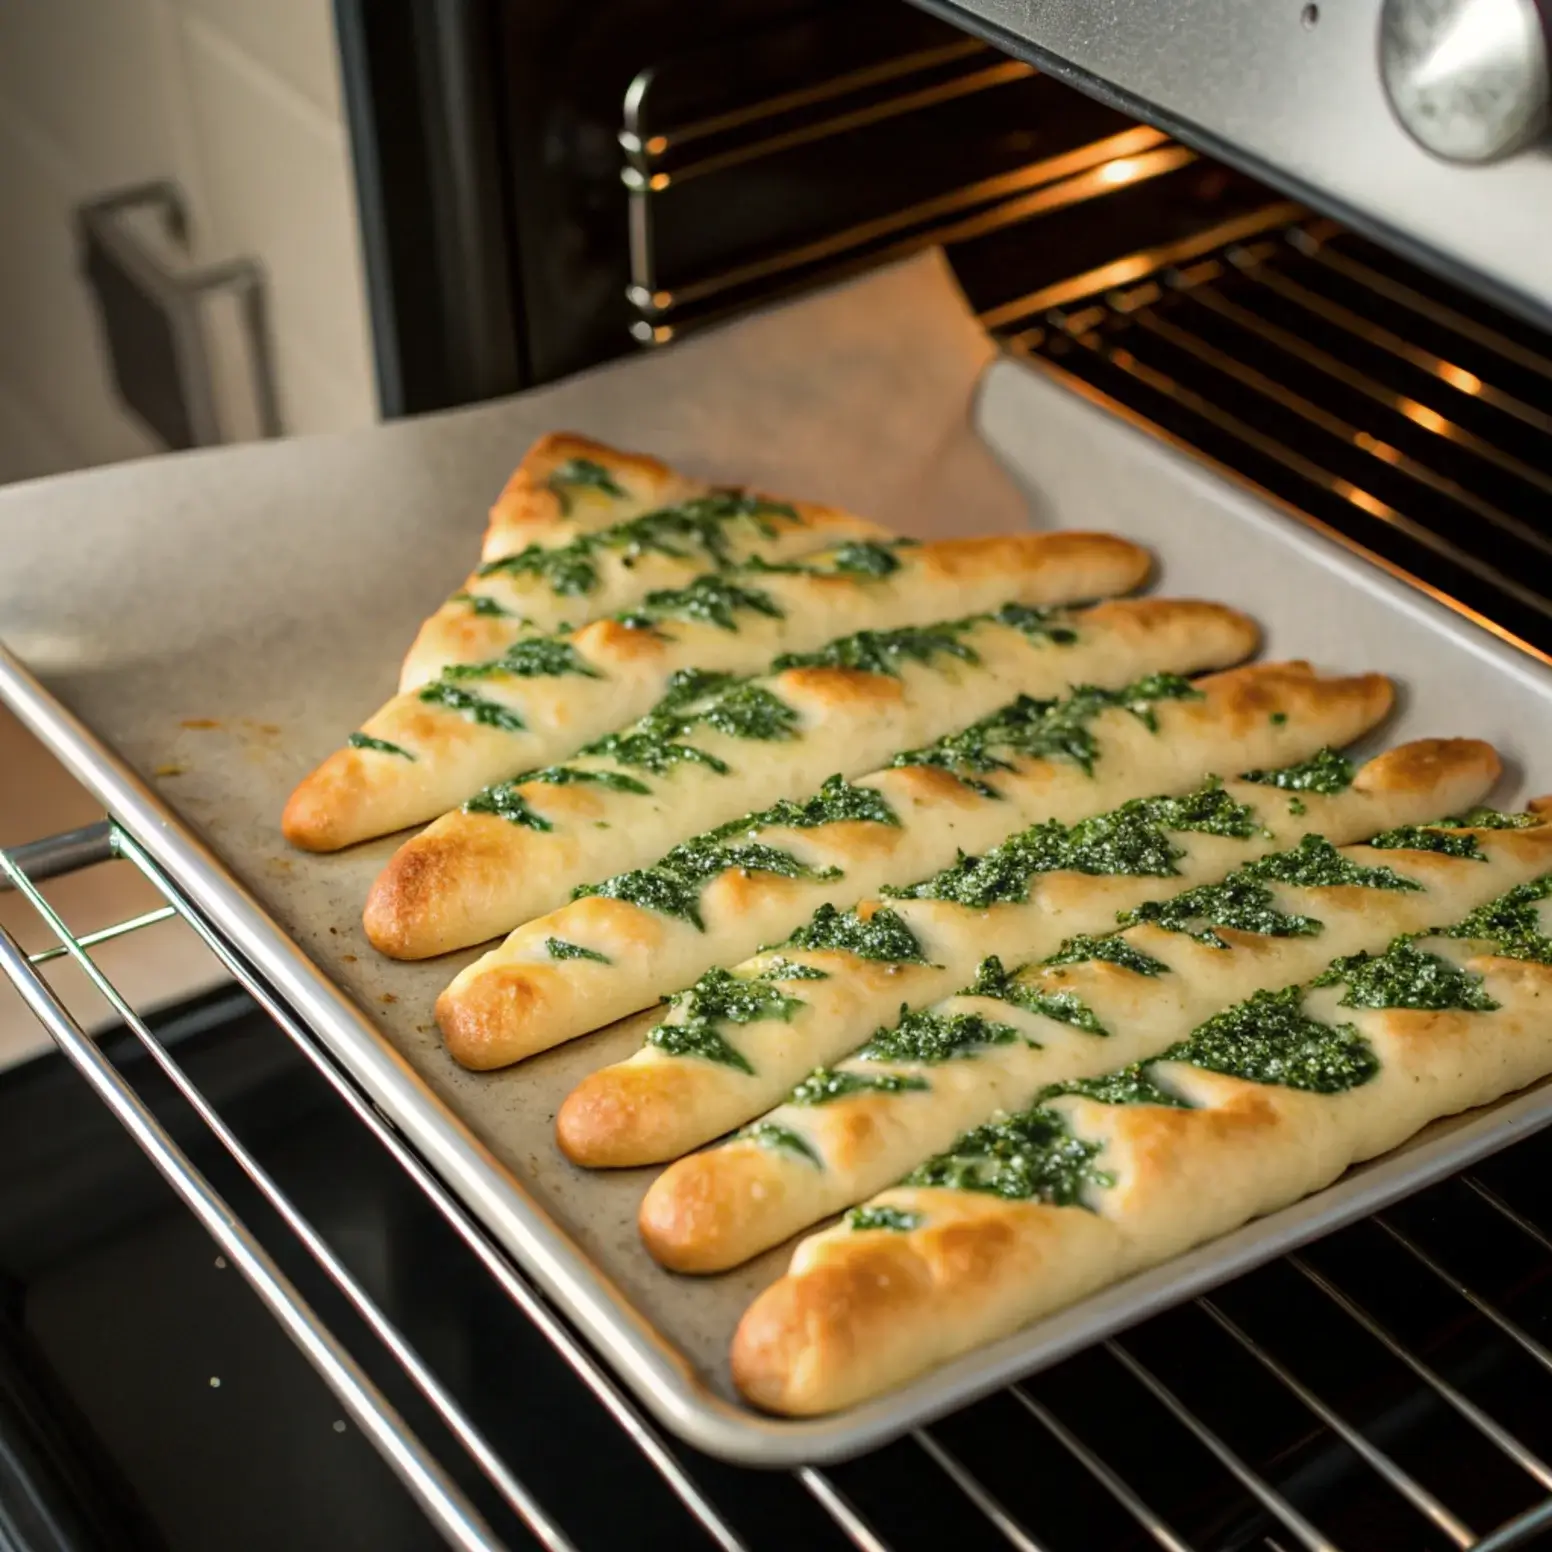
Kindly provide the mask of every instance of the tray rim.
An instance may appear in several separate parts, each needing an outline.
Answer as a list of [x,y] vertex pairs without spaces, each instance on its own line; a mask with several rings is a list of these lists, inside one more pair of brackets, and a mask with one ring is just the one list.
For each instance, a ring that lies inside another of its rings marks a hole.
[[[214,926],[290,1004],[306,1028],[457,1195],[463,1207],[602,1355],[647,1411],[679,1438],[713,1456],[747,1466],[778,1468],[831,1463],[862,1453],[1065,1358],[1075,1351],[1377,1210],[1524,1137],[1552,1120],[1552,1078],[1461,1119],[1451,1118],[1308,1197],[1091,1296],[988,1346],[973,1350],[878,1398],[824,1418],[781,1420],[730,1401],[716,1392],[382,1036],[364,1013],[312,961],[184,821],[0,642],[0,699],[170,875]],[[1509,669],[1552,665],[1552,656],[1096,390],[1047,364],[1001,351],[981,374],[977,400],[996,371],[1021,370],[1075,396],[1199,473],[1209,473],[1259,504],[1286,540],[1324,553],[1332,569],[1360,576],[1380,572],[1401,603],[1408,592],[1442,636]]]

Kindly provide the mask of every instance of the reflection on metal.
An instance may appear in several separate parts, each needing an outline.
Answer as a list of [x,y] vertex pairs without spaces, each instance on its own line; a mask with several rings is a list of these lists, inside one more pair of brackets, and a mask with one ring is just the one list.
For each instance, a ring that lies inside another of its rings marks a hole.
[[[1166,136],[1154,129],[1138,128],[961,188],[829,235],[670,290],[656,290],[634,282],[627,293],[631,303],[646,312],[664,312],[793,271],[834,260],[903,231],[943,220],[965,210],[1003,200],[1028,190],[1044,188],[1120,156],[1128,158],[1129,182],[1139,177],[1135,155],[1167,144]],[[953,226],[938,226],[916,233],[910,250],[960,239]],[[897,245],[884,251],[884,258],[902,257],[906,250]],[[1101,178],[1092,191],[1100,194],[1109,180]],[[644,262],[636,272],[645,273],[649,266]],[[1016,213],[1008,221],[1024,218]],[[1221,237],[1214,247],[1230,239]]]
[[1301,214],[1303,208],[1292,202],[1279,202],[1175,241],[1135,252],[1075,276],[1069,277],[980,314],[980,320],[987,329],[1000,332],[1039,312],[1120,287],[1257,233],[1281,227]]
[[882,122],[1029,77],[1035,73],[1031,67],[1014,61],[1005,61],[976,72],[914,91],[755,142],[714,154],[672,170],[672,174],[658,173],[651,176],[650,185],[654,190],[729,169],[789,149],[846,134]]
[[618,137],[623,148],[632,155],[655,158],[684,145],[835,99],[953,61],[993,53],[987,46],[967,37],[933,49],[918,51],[826,79],[811,86],[771,96],[747,106],[673,127],[670,133],[659,132],[642,138],[641,112],[653,82],[654,71],[647,69],[634,78],[625,96],[624,126]]

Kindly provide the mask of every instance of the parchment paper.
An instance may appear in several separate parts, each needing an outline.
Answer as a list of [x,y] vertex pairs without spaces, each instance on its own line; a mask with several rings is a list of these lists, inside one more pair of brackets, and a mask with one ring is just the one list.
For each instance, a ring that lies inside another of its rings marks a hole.
[[[702,475],[845,504],[916,535],[1066,525],[1110,527],[1154,547],[1169,591],[1230,600],[1257,616],[1272,654],[1310,656],[1320,667],[1388,671],[1402,687],[1402,709],[1374,743],[1433,733],[1492,738],[1512,762],[1501,800],[1552,787],[1552,679],[1545,666],[1027,367],[994,357],[939,256],[929,255],[671,349],[478,410],[334,438],[182,456],[0,492],[0,633],[60,699],[148,779],[579,1246],[694,1367],[700,1381],[727,1398],[727,1340],[747,1300],[785,1264],[786,1249],[718,1280],[681,1280],[657,1269],[638,1246],[633,1219],[650,1170],[592,1176],[568,1167],[551,1142],[554,1111],[581,1075],[632,1050],[635,1033],[609,1030],[497,1075],[464,1074],[441,1051],[430,1018],[434,996],[471,954],[413,967],[377,959],[359,932],[360,904],[392,841],[315,859],[286,849],[275,824],[290,786],[393,688],[397,663],[417,623],[469,569],[487,505],[528,440],[545,429],[572,428],[655,453]],[[774,1462],[868,1445],[1352,1215],[1486,1150],[1545,1118],[1535,1091],[1454,1129],[1470,1148],[1442,1153],[1428,1135],[1314,1197],[972,1355],[829,1426],[790,1425],[786,1442],[723,1418],[702,1429],[671,1419],[714,1449]]]
[[383,840],[335,857],[309,857],[287,848],[275,824],[291,786],[394,690],[398,663],[418,624],[475,562],[485,510],[531,438],[564,427],[662,457],[691,474],[849,506],[913,536],[1004,531],[1028,524],[1028,505],[970,426],[975,383],[995,351],[970,314],[941,255],[931,254],[652,354],[473,410],[347,434],[170,457],[0,491],[0,635],[58,697],[155,786],[500,1159],[692,1360],[721,1384],[728,1337],[749,1297],[778,1270],[779,1255],[726,1278],[690,1283],[657,1270],[639,1246],[633,1217],[652,1171],[589,1175],[569,1167],[552,1144],[552,1119],[561,1100],[586,1072],[633,1049],[631,1034],[585,1039],[499,1075],[468,1075],[443,1053],[430,1016],[434,997],[473,952],[415,966],[386,962],[365,943],[359,915],[369,884],[397,841]]

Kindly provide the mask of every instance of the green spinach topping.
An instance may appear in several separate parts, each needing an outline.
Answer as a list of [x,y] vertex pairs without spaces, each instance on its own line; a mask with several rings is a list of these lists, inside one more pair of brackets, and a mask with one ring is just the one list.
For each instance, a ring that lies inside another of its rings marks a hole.
[[1479,806],[1462,815],[1445,817],[1426,826],[1414,825],[1398,827],[1371,838],[1368,844],[1376,848],[1422,850],[1472,860],[1487,860],[1471,830],[1483,829],[1498,830],[1531,827],[1543,822],[1535,815],[1503,812]]
[[1103,1036],[1109,1033],[1092,1010],[1075,993],[1064,991],[1049,993],[1019,979],[1017,973],[1006,970],[997,956],[990,956],[981,962],[976,979],[960,995],[985,997],[1002,1001],[1028,1012],[1070,1025],[1091,1034]]
[[806,925],[793,934],[782,946],[812,950],[836,950],[874,961],[904,963],[926,963],[920,943],[905,921],[895,912],[886,908],[876,909],[866,921],[853,910],[842,912],[826,903],[819,907]]
[[1304,987],[1296,986],[1274,991],[1263,991],[1201,1024],[1185,1040],[1165,1051],[1155,1061],[1177,1061],[1248,1081],[1325,1094],[1344,1092],[1372,1079],[1379,1070],[1379,1061],[1369,1045],[1351,1024],[1328,1024],[1303,1012]]
[[1169,832],[1197,831],[1244,839],[1257,832],[1256,816],[1213,781],[1183,797],[1155,797],[1132,800],[1109,812],[1068,826],[1050,820],[1012,836],[979,859],[964,857],[929,880],[891,893],[898,896],[947,900],[981,910],[996,903],[1025,902],[1036,876],[1055,871],[1074,871],[1092,875],[1173,876],[1183,852],[1169,838]]
[[805,1138],[790,1129],[771,1122],[759,1122],[741,1131],[736,1136],[774,1150],[792,1154],[822,1170],[824,1166],[818,1154]]
[[496,728],[502,731],[515,733],[523,730],[526,724],[517,712],[459,686],[444,680],[433,683],[419,691],[419,699],[425,704],[438,706],[460,714],[480,725]]
[[1169,967],[1161,961],[1137,948],[1121,934],[1097,937],[1079,933],[1065,940],[1056,951],[1042,962],[1044,966],[1052,967],[1096,961],[1109,962],[1138,975],[1152,976],[1169,972]]
[[366,750],[400,757],[412,762],[417,761],[417,756],[410,751],[394,743],[360,732],[353,732],[347,739],[348,747],[361,750]]
[[1257,859],[1239,869],[1231,876],[1272,881],[1303,887],[1355,886],[1387,890],[1418,891],[1423,886],[1383,866],[1364,866],[1346,857],[1325,837],[1312,834],[1304,837],[1295,847]]
[[872,1230],[896,1232],[908,1232],[921,1226],[924,1221],[922,1214],[886,1206],[865,1206],[852,1209],[846,1216],[845,1222],[850,1230],[858,1232]]
[[533,575],[544,579],[556,594],[570,596],[591,592],[598,584],[598,560],[606,552],[621,553],[628,567],[639,554],[656,553],[674,558],[698,560],[720,569],[735,563],[728,546],[728,527],[737,520],[750,519],[764,537],[773,537],[780,531],[769,519],[776,516],[796,518],[795,510],[789,506],[731,494],[716,494],[655,511],[578,538],[566,546],[548,549],[535,545],[481,567],[479,574]]
[[777,982],[786,982],[829,979],[829,973],[816,967],[799,963],[777,955],[759,973],[758,979]]
[[482,662],[450,665],[442,671],[441,682],[508,676],[525,678],[540,677],[559,677],[570,674],[597,679],[603,677],[583,659],[570,642],[560,635],[543,635],[524,638],[512,644],[499,657]]
[[809,668],[842,668],[898,677],[904,662],[931,664],[938,656],[951,658],[973,665],[981,663],[979,653],[958,638],[973,621],[959,621],[932,626],[915,626],[886,631],[864,630],[833,641],[816,651],[778,655],[771,665],[773,671]]
[[1086,1189],[1112,1187],[1115,1177],[1094,1167],[1102,1145],[1077,1138],[1070,1131],[1064,1118],[1054,1109],[1036,1107],[976,1128],[960,1137],[951,1151],[927,1161],[905,1178],[905,1185],[981,1191],[1011,1200],[1037,1199],[1054,1206],[1080,1205]]
[[[450,602],[460,602],[468,605],[470,612],[477,616],[499,618],[514,618],[513,613],[494,598],[483,594],[473,594],[463,591],[451,595]],[[526,624],[529,622],[520,619],[520,623]]]
[[735,869],[815,881],[830,880],[842,876],[839,868],[809,868],[785,849],[751,839],[732,845],[732,836],[751,836],[766,827],[813,828],[844,821],[864,821],[894,825],[900,823],[878,790],[853,786],[837,775],[830,777],[815,795],[804,801],[783,800],[762,811],[742,817],[678,845],[648,868],[620,874],[598,884],[579,885],[572,897],[599,895],[624,900],[660,914],[679,917],[704,931],[699,905],[701,891],[712,878]]
[[595,785],[609,791],[645,796],[651,789],[641,782],[622,773],[604,770],[592,770],[565,765],[540,768],[515,779],[519,782],[533,782],[550,785]]
[[680,763],[700,763],[720,775],[729,772],[726,762],[686,740],[701,725],[737,738],[773,741],[795,736],[799,719],[797,712],[773,693],[758,685],[726,675],[691,669],[678,671],[671,680],[669,691],[652,711],[622,732],[610,734],[583,747],[581,754],[608,758],[616,763],[661,775]]
[[914,547],[916,541],[904,539],[890,541],[852,540],[836,546],[830,553],[830,569],[839,574],[882,578],[890,575],[899,569],[901,564],[897,552],[901,548]]
[[1115,691],[1082,685],[1061,701],[1041,701],[1025,696],[962,731],[925,748],[896,755],[893,766],[931,766],[944,769],[983,795],[996,797],[995,787],[979,778],[995,772],[1015,770],[1017,759],[1047,759],[1073,763],[1091,775],[1100,754],[1098,739],[1089,725],[1105,711],[1119,707],[1131,713],[1153,732],[1157,730],[1156,704],[1160,701],[1201,697],[1188,681],[1178,675],[1158,673]]
[[555,469],[546,479],[546,486],[557,497],[562,516],[569,516],[572,509],[572,488],[590,488],[616,499],[624,498],[627,494],[607,468],[593,460],[573,457]]
[[636,629],[653,629],[664,619],[676,619],[688,622],[710,624],[727,631],[737,631],[739,614],[752,613],[775,619],[785,618],[785,612],[769,594],[734,580],[729,575],[706,573],[680,589],[649,592],[639,609],[615,617],[626,627]]
[[1075,1080],[1050,1086],[1040,1095],[1040,1103],[1066,1095],[1082,1097],[1103,1104],[1147,1104],[1175,1108],[1190,1108],[1184,1101],[1155,1083],[1148,1073],[1146,1063],[1137,1063],[1103,1075]]
[[1514,887],[1496,899],[1474,910],[1456,924],[1442,930],[1442,935],[1458,939],[1488,941],[1498,956],[1552,964],[1552,938],[1542,932],[1538,903],[1552,896],[1552,873]]
[[1355,776],[1355,767],[1346,757],[1330,747],[1324,747],[1305,761],[1272,770],[1257,770],[1246,773],[1239,779],[1291,791],[1305,791],[1331,795],[1346,791]]
[[985,1047],[1021,1041],[1032,1045],[1012,1027],[976,1014],[941,1014],[928,1009],[909,1011],[903,1008],[899,1022],[891,1027],[881,1027],[856,1054],[856,1060],[901,1063],[936,1064],[968,1055]]
[[910,1091],[925,1091],[930,1087],[924,1079],[895,1074],[870,1075],[847,1070],[820,1068],[813,1071],[789,1093],[785,1103],[803,1106],[817,1106],[865,1092],[893,1094]]
[[1182,932],[1213,948],[1230,946],[1212,929],[1221,927],[1273,937],[1313,936],[1323,929],[1319,920],[1279,909],[1267,881],[1305,887],[1348,885],[1384,889],[1416,890],[1422,887],[1384,867],[1364,867],[1345,857],[1324,837],[1309,834],[1294,848],[1249,862],[1218,884],[1200,886],[1163,901],[1148,902],[1118,917],[1123,924],[1147,922],[1167,931]]
[[613,963],[605,954],[578,944],[551,936],[546,939],[546,951],[552,960],[584,960],[596,962],[607,966]]
[[1493,1011],[1500,1005],[1483,990],[1482,977],[1455,966],[1441,956],[1418,949],[1413,941],[1403,936],[1378,955],[1363,952],[1337,960],[1311,984],[1318,986],[1346,984],[1340,1005],[1346,1008]]
[[535,812],[520,790],[520,780],[496,784],[487,788],[465,802],[462,810],[467,813],[488,815],[543,833],[553,832],[554,823]]

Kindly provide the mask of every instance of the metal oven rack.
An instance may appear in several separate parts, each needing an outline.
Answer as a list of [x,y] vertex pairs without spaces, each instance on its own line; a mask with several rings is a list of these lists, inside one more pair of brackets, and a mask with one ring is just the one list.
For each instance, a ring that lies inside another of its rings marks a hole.
[[[560,1357],[577,1400],[606,1414],[615,1447],[650,1467],[672,1546],[912,1548],[929,1529],[961,1546],[1012,1546],[1037,1552],[1143,1547],[1224,1552],[1229,1548],[1524,1547],[1552,1525],[1552,1231],[1552,1144],[1540,1137],[1448,1184],[856,1461],[784,1475],[737,1471],[668,1442],[625,1396],[561,1318],[499,1252],[264,982],[222,941],[131,836],[107,822],[0,854],[0,871],[58,941],[30,955],[0,931],[0,965],[58,1045],[270,1311],[450,1546],[591,1546],[572,1531],[577,1504],[514,1471],[467,1392],[440,1377],[373,1292],[189,1074],[184,1062],[93,962],[93,946],[175,917],[195,933],[347,1110],[427,1199],[446,1230]],[[263,1238],[239,1216],[140,1092],[48,986],[42,967],[66,956],[83,970],[213,1142],[272,1212],[276,1234]],[[39,887],[50,877],[109,861],[137,869],[163,897],[162,907],[89,934],[74,935]],[[281,1263],[301,1250],[344,1301],[371,1351],[352,1353]],[[409,1395],[436,1430],[411,1425],[401,1395]],[[504,1410],[525,1413],[524,1397],[502,1393]]]

